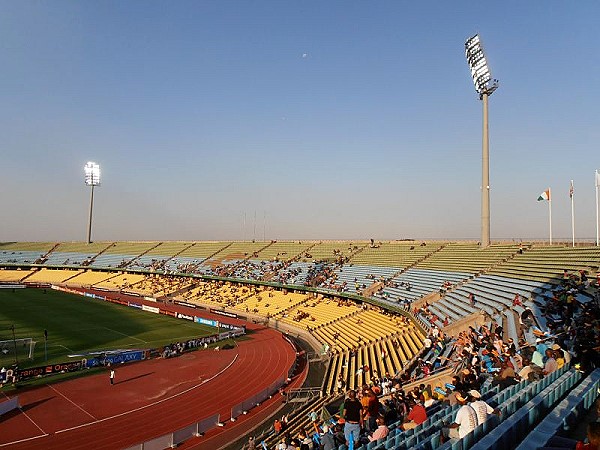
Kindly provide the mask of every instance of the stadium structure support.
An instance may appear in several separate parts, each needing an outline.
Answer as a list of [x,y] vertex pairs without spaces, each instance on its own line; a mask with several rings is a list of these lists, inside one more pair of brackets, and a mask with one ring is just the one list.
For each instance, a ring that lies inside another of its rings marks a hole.
[[476,90],[479,94],[483,104],[482,157],[482,184],[481,188],[482,192],[481,205],[481,235],[480,246],[484,248],[490,245],[490,194],[489,171],[489,137],[488,102],[489,96],[498,88],[498,80],[492,79],[490,70],[487,63],[479,35],[476,34],[467,40],[465,44],[465,48],[466,56]]
[[90,245],[91,241],[92,221],[93,213],[94,187],[100,185],[100,169],[99,165],[94,162],[89,162],[84,166],[85,180],[85,184],[91,187],[91,194],[90,199],[89,214],[87,234],[87,243]]

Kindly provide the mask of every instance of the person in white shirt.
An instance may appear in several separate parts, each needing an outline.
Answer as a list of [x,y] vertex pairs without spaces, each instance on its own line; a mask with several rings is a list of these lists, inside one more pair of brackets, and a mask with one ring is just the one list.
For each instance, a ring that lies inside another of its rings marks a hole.
[[467,393],[471,398],[470,406],[474,409],[477,415],[478,424],[482,424],[484,422],[488,419],[490,415],[495,414],[499,415],[500,411],[493,408],[481,399],[481,394],[476,390],[471,390]]
[[475,429],[478,424],[477,414],[473,407],[467,404],[468,399],[468,395],[463,393],[457,392],[455,397],[461,406],[457,412],[454,422],[448,425],[448,429],[447,436],[452,439],[461,439]]

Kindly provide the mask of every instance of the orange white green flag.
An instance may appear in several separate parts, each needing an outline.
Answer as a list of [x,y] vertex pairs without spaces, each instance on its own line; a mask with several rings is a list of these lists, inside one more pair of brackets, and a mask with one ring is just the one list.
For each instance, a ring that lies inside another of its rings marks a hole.
[[550,201],[551,197],[550,196],[550,189],[545,190],[547,191],[542,192],[538,198],[537,197],[537,201],[542,201],[547,200],[545,201]]

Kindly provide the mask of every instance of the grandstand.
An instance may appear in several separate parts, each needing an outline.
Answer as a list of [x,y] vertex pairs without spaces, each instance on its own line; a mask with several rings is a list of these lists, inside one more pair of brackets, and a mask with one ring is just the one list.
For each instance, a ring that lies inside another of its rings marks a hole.
[[87,286],[92,286],[108,279],[116,276],[116,274],[111,272],[105,272],[88,270],[80,273],[74,277],[69,279],[69,284],[76,287]]
[[[0,283],[56,284],[109,290],[223,310],[309,336],[316,354],[328,364],[320,387],[323,394],[334,396],[340,385],[353,389],[380,383],[383,378],[400,378],[408,390],[412,379],[417,386],[434,366],[439,373],[428,379],[429,384],[443,388],[457,368],[470,366],[469,359],[460,357],[465,334],[476,322],[489,330],[502,330],[504,342],[511,338],[517,350],[527,348],[530,330],[535,328],[537,335],[549,339],[547,321],[555,321],[555,303],[568,296],[560,291],[567,283],[575,293],[569,294],[583,305],[593,305],[598,292],[596,278],[600,265],[600,251],[598,247],[507,243],[480,249],[476,244],[459,242],[270,242],[109,242],[86,245],[78,243],[0,243]],[[391,424],[388,438],[364,449],[437,448],[532,448],[543,441],[542,434],[549,430],[560,431],[562,425],[582,413],[597,397],[598,372],[582,374],[565,364],[564,369],[533,383],[523,382],[506,389],[482,387],[486,400],[505,411],[502,417],[480,425],[470,436],[444,444],[439,439],[442,425],[453,418],[457,408],[448,407],[432,411],[427,423],[409,432],[400,432],[398,424]],[[535,319],[528,332],[526,321],[527,313]],[[562,419],[545,419],[552,410]]]
[[13,243],[0,243],[0,263],[15,264],[33,264],[39,262],[44,256],[47,253],[55,247],[56,243],[34,242]]
[[125,292],[134,293],[139,295],[152,297],[155,298],[163,298],[193,286],[193,282],[187,278],[183,277],[174,278],[157,276],[158,275],[147,275],[141,280],[130,286]]
[[78,275],[84,271],[82,270],[71,270],[49,269],[43,268],[35,272],[26,278],[27,283],[56,284],[61,284]]
[[30,275],[34,271],[28,270],[22,270],[0,269],[0,283],[18,283]]
[[84,266],[90,263],[96,255],[106,250],[109,245],[108,243],[92,243],[88,244],[84,243],[72,242],[70,243],[59,243],[46,257],[44,261],[44,265],[61,266]]

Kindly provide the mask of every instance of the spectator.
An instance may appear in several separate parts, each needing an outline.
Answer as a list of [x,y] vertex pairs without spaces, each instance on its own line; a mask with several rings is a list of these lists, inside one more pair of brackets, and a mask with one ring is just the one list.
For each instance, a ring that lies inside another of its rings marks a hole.
[[356,391],[350,390],[347,394],[347,399],[343,402],[342,417],[345,422],[344,430],[345,444],[348,446],[352,437],[354,443],[358,442],[362,423],[362,419],[361,415],[362,407],[361,402],[356,399]]
[[468,404],[469,397],[466,393],[458,392],[456,398],[461,406],[457,411],[454,422],[447,426],[447,435],[443,433],[445,437],[448,437],[452,439],[461,439],[476,428],[478,424],[477,414],[473,407]]
[[407,419],[409,419],[402,424],[402,429],[405,430],[411,429],[424,422],[427,418],[427,413],[422,403],[420,398],[415,401],[415,403],[408,414]]
[[372,388],[367,388],[364,390],[363,397],[361,403],[363,407],[363,422],[365,427],[367,431],[372,432],[377,428],[376,420],[379,415],[379,401]]
[[491,414],[495,414],[499,415],[500,411],[489,406],[486,402],[481,399],[481,394],[476,390],[469,390],[468,394],[472,400],[470,404],[477,414],[477,420],[479,425],[486,421]]
[[334,450],[338,448],[335,441],[334,435],[330,431],[328,425],[324,424],[322,427],[322,430],[320,434],[320,450]]
[[372,442],[377,441],[384,438],[389,434],[389,430],[385,423],[383,417],[379,416],[376,420],[377,428],[368,438],[369,442]]
[[555,358],[554,359],[554,354],[553,350],[549,349],[548,348],[545,352],[547,359],[544,365],[543,373],[545,376],[550,374],[558,369],[558,364]]

